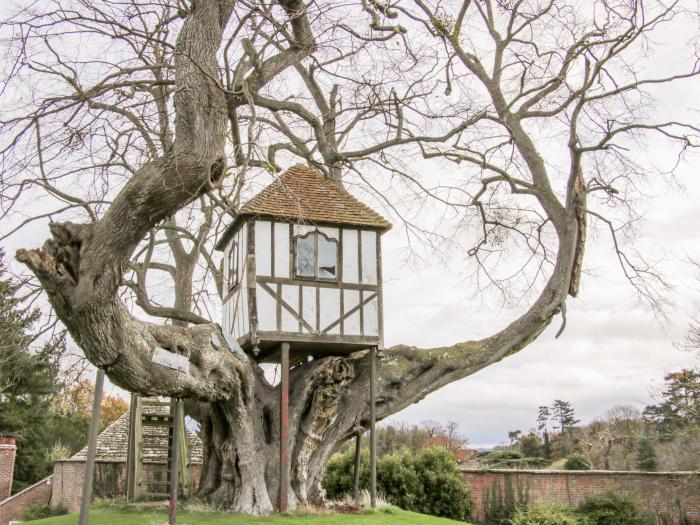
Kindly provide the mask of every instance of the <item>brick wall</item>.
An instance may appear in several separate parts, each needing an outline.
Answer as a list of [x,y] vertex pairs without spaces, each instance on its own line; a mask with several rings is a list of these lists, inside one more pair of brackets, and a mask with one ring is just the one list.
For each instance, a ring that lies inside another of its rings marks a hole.
[[[63,506],[71,512],[79,512],[84,477],[85,461],[81,459],[58,460],[54,465],[54,481],[51,502],[52,506]],[[94,497],[103,498],[112,498],[126,495],[126,466],[125,462],[103,461],[97,460],[95,466],[95,472],[93,490]],[[193,464],[190,468],[190,476],[194,479],[197,487],[199,480],[201,467]]]
[[31,506],[39,504],[49,504],[52,492],[52,476],[49,477],[21,491],[0,503],[0,525],[8,525],[9,521],[19,520],[22,516]]
[[[52,494],[52,506],[63,506],[70,512],[79,512],[82,492],[85,464],[84,460],[67,459],[58,461],[54,465],[54,482]],[[96,461],[93,488],[93,497],[102,498],[111,498],[117,496],[122,496],[126,494],[126,468],[123,462]]]
[[509,478],[515,494],[526,489],[529,496],[529,502],[554,501],[573,506],[579,505],[588,495],[600,493],[609,488],[632,493],[641,507],[655,514],[660,518],[665,515],[679,524],[680,508],[693,524],[700,524],[700,474],[687,472],[659,473],[601,471],[500,470],[478,470],[464,469],[464,478],[471,487],[475,507],[472,518],[476,521],[482,521],[484,517],[484,506],[487,495],[495,482],[504,488]]
[[1,502],[9,497],[11,493],[16,452],[16,444],[14,438],[6,437],[0,437],[0,502]]

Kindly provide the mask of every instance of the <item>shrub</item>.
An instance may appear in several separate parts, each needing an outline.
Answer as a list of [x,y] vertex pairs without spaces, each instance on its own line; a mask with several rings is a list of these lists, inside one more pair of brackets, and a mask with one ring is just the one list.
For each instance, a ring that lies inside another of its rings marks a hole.
[[511,525],[583,525],[585,522],[580,515],[576,513],[574,509],[559,503],[551,502],[541,502],[526,508],[522,508],[516,511],[511,521]]
[[496,450],[482,453],[477,456],[483,465],[492,468],[542,468],[550,465],[552,461],[539,457],[525,457],[520,453],[512,451]]
[[[428,447],[415,459],[415,468],[420,481],[420,488],[416,510],[423,513],[465,521],[471,512],[472,504],[469,489],[463,478],[457,463],[451,453],[444,448],[436,447]],[[385,493],[387,497],[391,502],[389,494]]]
[[[343,453],[337,453],[333,455],[327,463],[322,482],[322,485],[326,492],[327,497],[332,500],[338,500],[348,495],[352,495],[354,472],[354,450],[350,449]],[[361,451],[361,462],[359,490],[368,490],[369,486],[369,452],[366,448]]]
[[50,517],[67,514],[68,510],[64,507],[61,506],[53,507],[47,504],[37,504],[29,507],[22,516],[22,520],[29,521],[48,518]]
[[377,484],[379,490],[389,502],[403,509],[414,511],[418,510],[418,502],[422,495],[421,481],[415,467],[415,458],[405,449],[385,455],[379,460],[377,470]]
[[[469,516],[472,504],[469,490],[453,457],[447,450],[437,447],[425,449],[419,456],[414,456],[407,450],[398,451],[384,456],[377,461],[377,478],[378,490],[388,502],[403,509],[455,519],[464,520]],[[338,500],[352,494],[352,489],[354,470],[354,451],[350,450],[342,454],[335,454],[327,464],[322,484],[329,499]],[[369,453],[364,449],[361,456],[360,483],[360,490],[366,490],[369,485]]]
[[600,494],[588,496],[579,509],[588,518],[590,525],[654,525],[656,521],[654,517],[647,513],[641,511],[638,507],[633,497],[629,494],[616,492],[612,490],[608,490]]
[[575,453],[568,456],[564,465],[564,470],[591,470],[591,465],[588,459],[584,456],[577,453]]

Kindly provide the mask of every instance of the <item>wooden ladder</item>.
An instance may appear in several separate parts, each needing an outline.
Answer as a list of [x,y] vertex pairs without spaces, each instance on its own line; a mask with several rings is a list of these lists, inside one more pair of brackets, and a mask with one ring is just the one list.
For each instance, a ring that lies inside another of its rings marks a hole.
[[[137,501],[143,499],[168,499],[170,489],[172,448],[175,417],[179,417],[184,423],[184,411],[181,403],[178,415],[173,413],[173,403],[132,395],[129,419],[127,458],[127,501]],[[179,493],[191,495],[191,484],[188,478],[188,455],[185,429],[182,423],[180,436],[179,471]],[[144,450],[146,448],[167,452],[167,458],[165,472],[165,479],[156,480],[147,478],[149,469],[153,469],[153,464],[145,463]],[[144,430],[150,428],[167,428],[167,446],[158,446],[157,442],[162,440],[162,436],[156,436]],[[169,413],[149,413],[148,407],[169,407]]]

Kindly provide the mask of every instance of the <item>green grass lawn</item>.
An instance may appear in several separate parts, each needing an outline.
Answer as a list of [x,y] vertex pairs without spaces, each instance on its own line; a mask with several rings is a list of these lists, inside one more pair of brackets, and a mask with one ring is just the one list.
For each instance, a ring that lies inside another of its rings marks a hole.
[[[399,524],[414,525],[447,525],[461,523],[452,520],[404,511],[393,507],[388,507],[359,514],[306,514],[275,515],[263,517],[253,517],[241,515],[217,513],[178,512],[177,525],[241,525],[245,524],[276,525],[387,525]],[[164,512],[132,511],[117,511],[102,509],[96,509],[90,512],[89,525],[167,525],[167,516]],[[77,513],[28,522],[34,525],[76,525],[78,521]]]

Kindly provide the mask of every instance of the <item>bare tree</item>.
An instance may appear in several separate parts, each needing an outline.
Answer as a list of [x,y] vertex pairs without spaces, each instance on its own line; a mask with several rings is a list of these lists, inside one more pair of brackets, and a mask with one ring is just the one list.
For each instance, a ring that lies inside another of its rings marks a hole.
[[[539,294],[524,314],[491,337],[428,350],[402,345],[384,350],[380,356],[378,416],[383,419],[449,383],[469,375],[528,346],[565,307],[567,296],[578,294],[588,223],[607,227],[623,269],[641,295],[657,303],[663,282],[653,268],[623,252],[620,232],[634,220],[635,182],[649,167],[636,163],[629,147],[646,132],[658,134],[683,150],[697,146],[697,128],[681,122],[652,120],[644,113],[645,89],[697,76],[698,67],[660,78],[644,76],[638,65],[647,37],[673,21],[681,6],[648,1],[598,1],[590,11],[554,1],[428,3],[420,2],[337,4],[291,0],[261,2],[222,0],[127,2],[112,0],[47,1],[39,10],[26,10],[6,23],[19,35],[8,43],[15,58],[4,86],[12,107],[2,119],[2,213],[8,220],[43,198],[49,211],[29,214],[31,219],[51,218],[51,237],[41,249],[19,250],[16,257],[34,273],[56,314],[92,363],[105,370],[113,382],[133,392],[189,398],[188,410],[201,422],[206,458],[199,492],[215,503],[241,512],[270,513],[278,488],[277,392],[251,357],[227,348],[218,325],[208,322],[209,288],[221,288],[220,272],[211,252],[211,241],[257,172],[277,169],[296,157],[322,168],[330,178],[364,178],[364,166],[373,166],[427,200],[458,212],[460,225],[473,219],[482,230],[469,252],[490,284],[508,293],[508,280],[493,270],[513,246],[529,254],[518,271]],[[291,503],[322,500],[321,473],[335,446],[368,425],[368,356],[362,351],[345,358],[329,357],[299,364],[290,373]],[[454,169],[461,182],[440,191],[421,182],[403,159],[410,154]],[[151,365],[150,356],[156,345],[188,357],[189,375]],[[352,74],[353,70],[379,68],[365,57],[383,56],[383,66],[397,60],[387,43],[398,44],[405,61],[386,69],[387,79]],[[564,169],[545,162],[551,133],[564,140]],[[176,293],[158,295],[154,273],[159,273]],[[146,321],[143,314],[173,320],[169,325]],[[78,33],[92,46],[81,46],[67,37]]]

